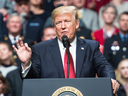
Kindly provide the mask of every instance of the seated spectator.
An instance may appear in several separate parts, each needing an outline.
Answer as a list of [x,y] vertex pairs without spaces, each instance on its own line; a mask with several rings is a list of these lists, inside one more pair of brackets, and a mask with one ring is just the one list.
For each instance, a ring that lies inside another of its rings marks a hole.
[[78,0],[74,0],[73,3],[73,4],[78,10],[78,15],[79,19],[81,19],[83,23],[84,23],[86,28],[90,30],[94,31],[100,28],[99,27],[99,26],[97,13],[89,9],[86,9],[84,8],[85,0],[80,0],[82,1]]
[[44,10],[43,7],[44,7],[43,4],[43,0],[30,0],[30,9],[32,12],[32,14],[38,17],[39,17],[45,22],[48,17],[51,16],[51,13]]
[[[28,38],[26,38],[26,37],[21,35],[22,26],[23,22],[23,18],[18,15],[17,13],[12,13],[14,14],[10,15],[9,19],[8,17],[7,25],[8,31],[8,35],[1,38],[0,41],[1,42],[5,42],[9,44],[11,46],[16,44],[16,40],[19,40],[20,36],[27,44],[28,42],[30,46],[34,44],[33,43],[34,41]],[[13,58],[14,58],[16,62],[20,69],[21,65],[20,67],[20,61],[17,57],[17,55],[15,51],[13,49]]]
[[[118,19],[120,14],[125,11],[128,11],[128,3],[122,3],[123,0],[111,0],[110,4],[115,6],[117,10],[117,15],[115,20],[114,23],[115,26],[119,27],[118,23]],[[99,24],[101,29],[104,25],[104,20],[102,18],[102,11],[104,8],[104,7],[103,5],[100,9],[99,14]]]
[[56,37],[56,33],[55,29],[51,26],[46,28],[45,28],[43,32],[42,41],[50,40],[55,38]]
[[0,74],[0,96],[8,96],[8,92],[9,88],[8,83],[6,79],[6,78],[3,77],[1,73]]
[[17,69],[16,63],[15,62],[13,58],[13,54],[12,49],[8,44],[4,42],[0,42],[0,71],[5,78],[7,74],[13,70]]
[[98,13],[100,8],[105,5],[109,3],[111,0],[85,0],[85,8],[88,8],[97,12]]
[[[122,90],[120,90],[120,95],[117,96],[127,96],[128,96],[128,59],[125,59],[121,61],[118,66],[116,72],[116,79],[120,82],[123,87],[122,86]],[[125,95],[125,94],[126,94],[127,95]]]
[[112,37],[105,40],[104,49],[104,55],[109,63],[111,64],[114,69],[116,69],[120,61],[124,59],[128,58],[128,12],[123,12],[120,16],[118,22],[119,22],[120,30],[118,34],[114,34]]
[[119,31],[119,29],[113,25],[113,23],[115,19],[117,14],[117,10],[116,10],[115,6],[111,5],[106,5],[102,11],[102,17],[105,23],[103,27],[103,28],[100,29],[93,32],[92,35],[93,40],[95,40],[99,42],[100,46],[100,50],[103,54],[104,46],[104,40],[108,38],[112,37],[113,34],[117,34]]
[[41,41],[42,31],[44,23],[44,22],[41,18],[37,17],[32,14],[30,14],[30,7],[29,0],[16,0],[16,7],[15,5],[17,13],[23,17],[24,17],[25,21],[23,24],[23,35],[26,36],[26,37],[31,39],[34,40],[34,44],[35,44]]

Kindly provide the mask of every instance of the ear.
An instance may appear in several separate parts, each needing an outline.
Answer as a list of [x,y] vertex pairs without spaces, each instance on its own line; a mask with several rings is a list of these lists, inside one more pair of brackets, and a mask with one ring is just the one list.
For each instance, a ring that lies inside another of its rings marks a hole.
[[11,57],[13,55],[12,51],[10,51],[9,54]]
[[77,20],[76,23],[76,29],[80,28],[79,27],[79,20]]

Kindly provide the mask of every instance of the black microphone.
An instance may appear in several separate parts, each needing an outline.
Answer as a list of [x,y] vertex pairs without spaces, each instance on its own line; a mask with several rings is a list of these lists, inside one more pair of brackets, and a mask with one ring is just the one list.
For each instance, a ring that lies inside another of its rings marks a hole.
[[68,37],[65,35],[62,37],[63,46],[67,48],[69,48],[70,45]]
[[65,34],[62,38],[63,46],[66,47],[67,51],[68,58],[67,63],[67,78],[69,78],[69,63],[70,65],[69,56],[69,49],[70,43],[68,38]]

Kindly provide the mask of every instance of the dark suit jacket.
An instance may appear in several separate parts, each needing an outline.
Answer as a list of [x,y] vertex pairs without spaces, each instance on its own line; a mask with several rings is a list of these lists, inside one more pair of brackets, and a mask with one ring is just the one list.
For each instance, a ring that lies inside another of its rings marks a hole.
[[[30,70],[26,77],[27,78],[37,77],[42,78],[64,78],[64,73],[62,61],[60,53],[60,50],[58,45],[57,38],[47,41],[41,42],[37,44],[32,47],[32,65]],[[97,41],[83,39],[77,38],[76,57],[76,78],[89,77],[95,77],[95,73],[97,73],[99,77],[108,77],[115,78],[115,76],[114,71],[113,71],[111,66],[106,60],[102,54],[100,53],[99,49],[99,45]]]

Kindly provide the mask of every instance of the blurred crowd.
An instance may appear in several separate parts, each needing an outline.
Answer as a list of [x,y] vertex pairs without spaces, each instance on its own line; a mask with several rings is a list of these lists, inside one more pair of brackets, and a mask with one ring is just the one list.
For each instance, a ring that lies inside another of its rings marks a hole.
[[54,29],[54,27],[52,23],[52,18],[51,14],[53,9],[60,6],[67,6],[71,5],[76,7],[78,12],[78,16],[80,23],[79,27],[76,31],[77,38],[78,37],[79,37],[83,39],[87,39],[94,40],[99,42],[99,48],[101,52],[112,66],[115,71],[116,77],[119,82],[121,85],[117,94],[119,96],[128,96],[128,0],[0,0],[0,96],[22,96],[22,87],[23,79],[24,79],[21,74],[21,63],[15,51],[13,50],[12,45],[16,45],[16,41],[20,38],[31,47],[33,45],[37,43],[52,39],[56,37],[56,33]]

